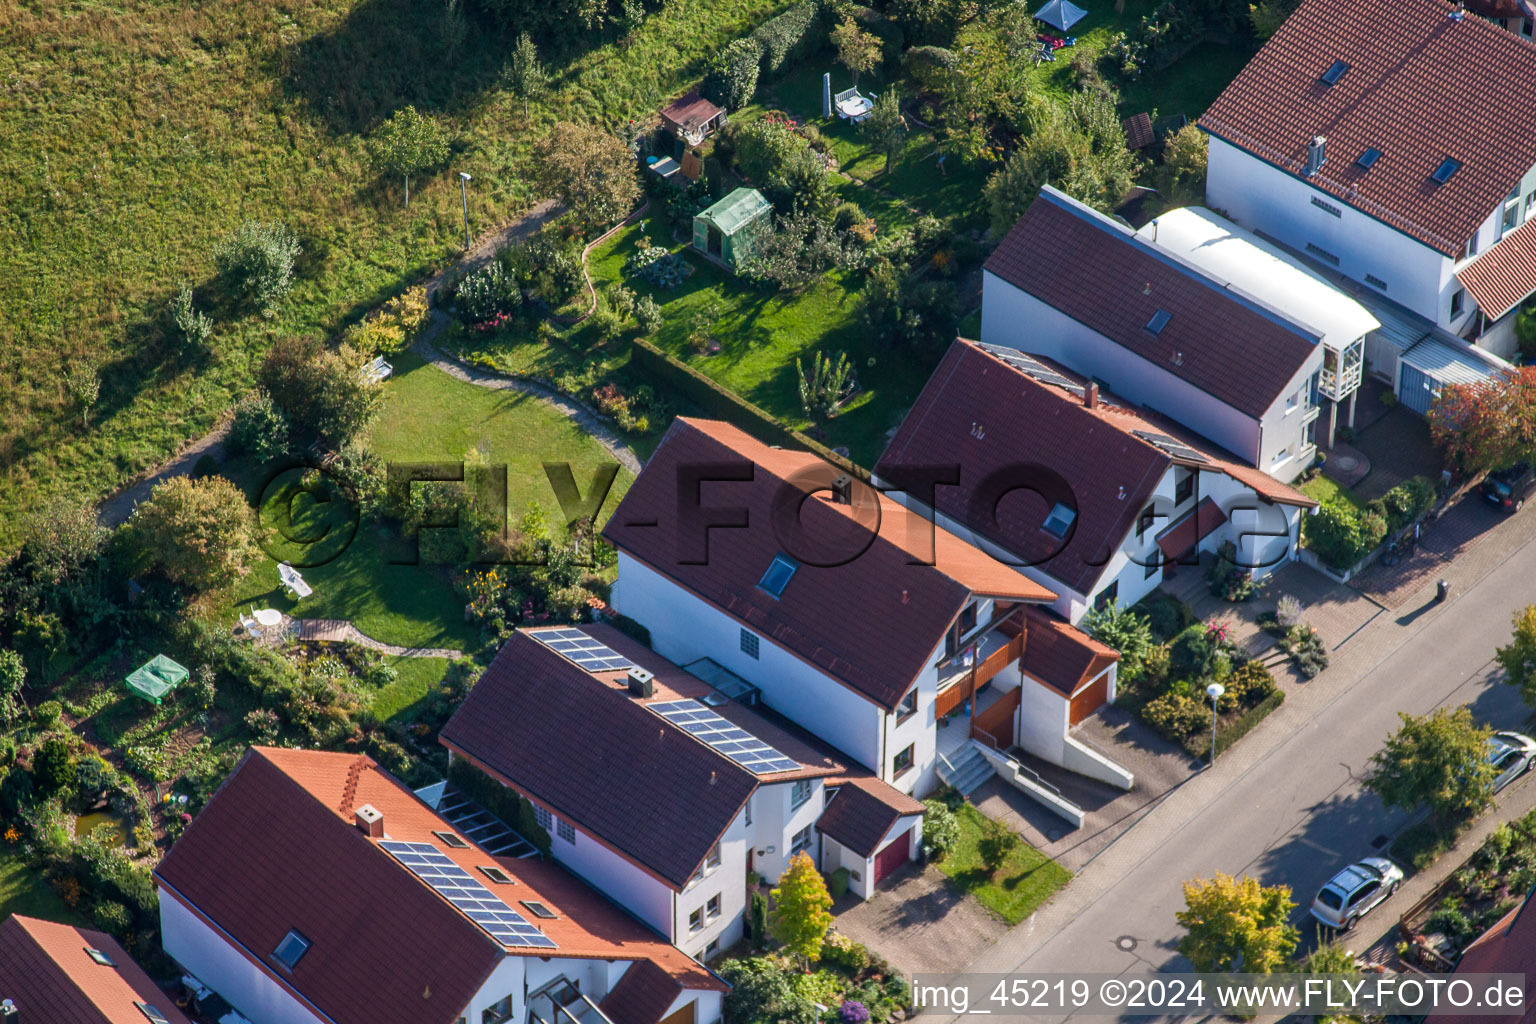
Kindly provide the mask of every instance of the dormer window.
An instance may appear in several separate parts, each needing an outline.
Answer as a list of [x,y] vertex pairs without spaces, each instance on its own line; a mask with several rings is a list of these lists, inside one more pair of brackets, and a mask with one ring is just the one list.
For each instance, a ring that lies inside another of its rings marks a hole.
[[1059,538],[1065,537],[1075,520],[1077,511],[1062,503],[1057,503],[1052,509],[1042,526],[1045,531]]
[[795,562],[783,554],[775,556],[759,583],[759,587],[775,598],[779,598],[799,567]]
[[292,971],[311,947],[311,941],[294,929],[289,931],[273,952],[274,959]]

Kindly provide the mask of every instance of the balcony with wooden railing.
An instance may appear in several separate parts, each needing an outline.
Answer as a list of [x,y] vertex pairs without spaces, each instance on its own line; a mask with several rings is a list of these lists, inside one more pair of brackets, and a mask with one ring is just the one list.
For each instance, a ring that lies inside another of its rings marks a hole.
[[941,719],[971,699],[973,712],[975,692],[1008,667],[1017,663],[1023,652],[1026,636],[1019,614],[1015,611],[1007,614],[978,636],[966,642],[957,653],[938,664],[938,692],[936,700],[936,714]]

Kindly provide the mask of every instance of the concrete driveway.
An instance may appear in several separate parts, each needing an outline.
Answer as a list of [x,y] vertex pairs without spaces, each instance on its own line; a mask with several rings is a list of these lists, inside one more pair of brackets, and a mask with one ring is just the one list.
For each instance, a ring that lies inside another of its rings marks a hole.
[[963,963],[980,956],[1010,929],[1005,923],[950,883],[949,879],[935,867],[913,863],[901,869],[878,888],[874,896],[865,902],[848,895],[834,907],[835,930],[877,951],[908,976],[939,963]]

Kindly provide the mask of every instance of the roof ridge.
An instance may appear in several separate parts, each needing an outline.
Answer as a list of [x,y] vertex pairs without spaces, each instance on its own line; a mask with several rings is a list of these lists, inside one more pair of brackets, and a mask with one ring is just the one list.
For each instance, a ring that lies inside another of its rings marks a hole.
[[354,807],[357,789],[362,773],[366,768],[370,759],[365,755],[359,754],[349,767],[343,790],[341,805],[338,810],[343,817],[351,813]]

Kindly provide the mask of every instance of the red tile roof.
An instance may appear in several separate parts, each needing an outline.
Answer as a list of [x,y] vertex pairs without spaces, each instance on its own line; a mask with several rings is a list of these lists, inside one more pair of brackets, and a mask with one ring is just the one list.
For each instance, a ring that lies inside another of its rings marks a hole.
[[1125,119],[1122,124],[1127,146],[1130,150],[1138,150],[1150,145],[1155,141],[1152,122],[1150,114],[1146,112],[1142,112]]
[[[812,454],[771,448],[727,423],[678,418],[603,531],[609,542],[881,706],[893,710],[922,671],[952,622],[974,594],[1041,603],[1055,598],[1048,590],[889,499],[858,485],[852,507],[832,503],[825,492],[838,471]],[[752,473],[752,479],[699,484],[700,504],[708,511],[745,513],[746,527],[710,529],[703,547],[704,529],[679,529],[680,514],[688,514],[679,493],[684,468],[710,466],[718,478],[723,468]],[[802,563],[777,600],[757,585],[776,555],[786,552]],[[821,568],[810,561],[839,563]],[[792,517],[799,506],[799,530]]]
[[[439,736],[442,743],[602,840],[680,892],[758,785],[753,773],[594,677],[523,632],[507,641]],[[628,657],[636,657],[625,637],[610,628],[585,627]],[[660,660],[653,654],[642,663],[653,667]]]
[[[1327,137],[1327,163],[1308,183],[1453,258],[1536,161],[1536,133],[1532,133],[1530,111],[1536,108],[1536,45],[1475,16],[1452,20],[1453,6],[1443,0],[1404,0],[1389,9],[1345,0],[1305,0],[1198,121],[1204,130],[1294,175],[1303,173],[1308,144],[1316,134]],[[1463,164],[1449,181],[1438,185],[1431,177],[1447,156]],[[1349,70],[1331,87],[1320,79],[1335,61],[1347,62]],[[1369,147],[1384,153],[1368,170],[1354,162]]]
[[1119,652],[1097,641],[1049,610],[1030,608],[1025,611],[1026,637],[1019,664],[1022,671],[1066,696],[1070,697],[1086,683],[1096,678],[1121,658]]
[[[141,1002],[157,1008],[172,1024],[189,1024],[167,993],[161,991],[113,938],[101,932],[15,915],[0,922],[0,999],[12,1000],[22,1020],[30,1024],[53,1021],[62,1024],[146,1024],[146,1018],[136,1005]],[[116,966],[99,965],[87,955],[86,949],[101,950]]]
[[1164,556],[1171,559],[1178,558],[1182,556],[1226,521],[1227,517],[1216,503],[1208,496],[1192,510],[1160,532],[1156,538],[1158,545]]
[[[1536,976],[1536,908],[1528,895],[1522,903],[1494,925],[1465,950],[1455,970],[1455,974],[1509,973],[1526,975],[1528,988],[1532,978]],[[1425,1019],[1425,1024],[1536,1024],[1536,1004],[1527,999],[1524,1009],[1502,1015],[1477,1015],[1461,1014],[1454,1011],[1430,1013]]]
[[866,776],[851,776],[827,781],[829,785],[838,787],[835,795],[827,805],[816,825],[817,830],[860,856],[871,857],[877,852],[881,841],[901,818],[925,813],[922,803],[878,779]]
[[[1258,418],[1280,398],[1317,348],[1317,337],[1311,330],[1230,291],[1222,283],[1134,234],[1130,229],[1047,187],[988,259],[984,269],[1167,372],[1187,382],[1250,417]],[[1171,316],[1156,335],[1146,328],[1160,310]],[[1031,325],[1019,324],[1020,332],[1029,332]]]
[[[1105,569],[1107,554],[1119,548],[1175,459],[1131,431],[1165,434],[1206,458],[1201,470],[1220,472],[1236,479],[1267,501],[1312,507],[1313,500],[1262,472],[1243,465],[1214,445],[1152,414],[1109,403],[1117,400],[1105,391],[1096,409],[1085,408],[1081,398],[1037,381],[973,343],[960,338],[950,348],[878,462],[876,472],[884,480],[902,487],[907,467],[958,463],[961,485],[936,488],[938,510],[1082,594],[1091,593]],[[1050,507],[1045,496],[1019,491],[998,506],[995,523],[987,512],[992,503],[980,500],[982,483],[999,470],[1022,462],[1037,464],[1060,477],[1060,494],[1051,492],[1049,502],[1062,501],[1078,510],[1075,527],[1066,544],[1041,528]],[[1081,383],[1082,379],[1039,357],[1035,358],[1070,381]],[[980,438],[971,430],[978,421],[985,427]]]
[[[385,835],[392,840],[431,843],[472,874],[480,864],[498,864],[515,879],[517,898],[542,901],[559,915],[536,923],[558,946],[558,957],[653,960],[689,987],[723,987],[714,976],[555,865],[493,858],[472,844],[463,849],[445,847],[432,833],[449,828],[433,811],[369,758],[348,754],[254,747],[162,862],[156,873],[163,886],[221,929],[300,996],[336,1020],[351,1019],[364,1012],[372,1024],[451,1024],[506,955],[550,955],[551,950],[506,949],[351,824],[356,807],[369,803],[383,814]],[[269,954],[294,927],[313,942],[292,972],[277,966]]]
[[604,999],[599,1004],[599,1008],[613,1024],[656,1024],[676,1000],[682,989],[675,979],[651,963],[643,961],[632,965]]
[[1472,296],[1489,320],[1498,319],[1536,291],[1536,219],[1532,219],[1507,235],[1456,274],[1457,279]]

